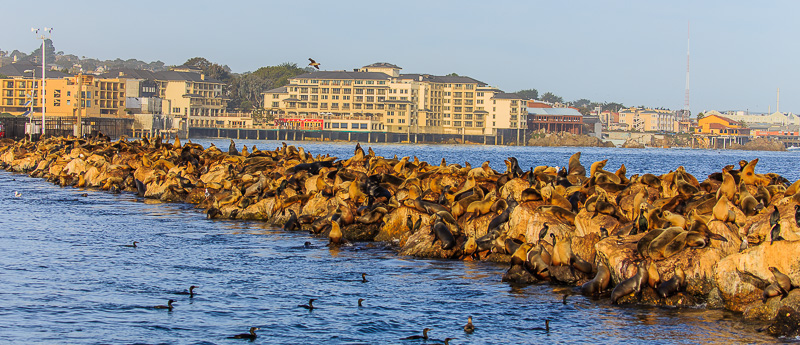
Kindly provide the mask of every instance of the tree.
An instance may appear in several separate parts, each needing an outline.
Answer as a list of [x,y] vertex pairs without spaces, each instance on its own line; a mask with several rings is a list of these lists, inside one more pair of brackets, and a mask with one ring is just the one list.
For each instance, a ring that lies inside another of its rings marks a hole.
[[275,88],[283,86],[288,84],[288,79],[304,73],[308,73],[308,70],[298,67],[297,64],[287,62],[276,66],[272,66],[262,67],[253,72],[243,74],[236,76],[230,80],[228,91],[231,101],[227,104],[230,109],[238,109],[244,111],[248,111],[255,109],[263,108],[263,92]]
[[525,89],[515,92],[515,93],[525,99],[530,99],[534,100],[538,99],[539,94],[537,90],[535,89]]
[[545,102],[552,103],[563,103],[563,98],[554,94],[550,92],[546,92],[546,93],[542,95],[541,100]]
[[603,111],[607,111],[616,112],[625,107],[623,104],[614,102],[610,102],[612,103],[605,103],[601,106]]
[[743,128],[748,128],[748,126],[746,122],[742,120],[738,122],[738,125]]
[[[45,48],[45,52],[46,60],[51,62],[55,61],[56,51],[51,39],[44,39]],[[37,63],[41,63],[42,49],[41,45],[31,53],[28,57],[31,62]]]
[[445,75],[447,76],[456,77],[460,76],[456,73],[451,73],[449,74]]
[[230,70],[229,66],[224,66],[214,63],[213,63],[202,57],[195,57],[187,60],[183,65],[194,67],[201,69],[205,75],[211,78],[219,80],[223,82],[227,82],[231,79]]
[[701,112],[697,114],[697,120],[699,120],[705,117],[705,115]]
[[572,102],[572,106],[579,108],[590,108],[592,103],[590,100],[586,99],[580,99]]

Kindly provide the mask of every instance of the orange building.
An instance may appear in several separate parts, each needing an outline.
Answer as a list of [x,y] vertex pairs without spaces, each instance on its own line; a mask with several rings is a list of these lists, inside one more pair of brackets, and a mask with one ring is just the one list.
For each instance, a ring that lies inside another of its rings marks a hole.
[[750,136],[750,129],[743,126],[738,122],[726,117],[715,115],[709,115],[698,120],[697,128],[695,129],[697,134],[701,134],[719,136]]

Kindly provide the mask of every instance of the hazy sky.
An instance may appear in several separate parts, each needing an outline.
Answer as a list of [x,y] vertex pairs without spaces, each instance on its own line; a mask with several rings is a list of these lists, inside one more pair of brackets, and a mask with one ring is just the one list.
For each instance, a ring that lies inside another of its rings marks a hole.
[[472,77],[509,92],[535,87],[541,94],[550,91],[568,100],[614,101],[629,105],[682,109],[684,104],[687,43],[687,23],[691,21],[691,109],[693,113],[709,109],[763,112],[776,110],[776,89],[781,88],[781,111],[800,112],[800,24],[797,20],[800,2],[794,1],[429,1],[154,1],[119,2],[107,1],[15,1],[5,3],[0,49],[32,52],[39,44],[29,28],[51,26],[55,48],[66,53],[102,59],[133,58],[148,61],[160,60],[172,66],[199,55],[213,62],[227,65],[235,72],[253,71],[259,67],[289,62],[306,65],[311,56],[327,70],[349,70],[375,62],[391,62],[403,68],[402,73],[448,74],[453,72]]

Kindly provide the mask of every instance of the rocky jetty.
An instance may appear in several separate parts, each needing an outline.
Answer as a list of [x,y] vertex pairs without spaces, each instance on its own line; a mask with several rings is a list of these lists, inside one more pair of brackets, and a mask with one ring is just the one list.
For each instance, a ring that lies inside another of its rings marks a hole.
[[769,151],[786,151],[784,144],[779,141],[766,138],[755,138],[742,145],[734,143],[730,145],[729,149],[744,150]]
[[527,142],[527,146],[559,146],[582,147],[614,147],[613,143],[609,142],[605,142],[596,137],[585,135],[578,135],[567,132],[547,132],[539,131],[533,133],[531,138]]
[[305,230],[330,239],[332,247],[355,241],[381,241],[394,244],[400,254],[425,257],[506,262],[510,266],[502,280],[530,284],[544,281],[575,286],[583,294],[617,303],[637,303],[662,306],[689,306],[706,305],[743,313],[744,318],[775,321],[766,330],[775,335],[797,335],[800,304],[800,266],[800,180],[791,184],[777,173],[755,174],[757,160],[735,162],[700,180],[679,166],[665,175],[627,175],[624,165],[615,172],[603,170],[608,160],[593,162],[587,170],[580,161],[580,151],[572,156],[561,170],[547,166],[521,168],[514,157],[508,157],[504,173],[490,169],[488,162],[476,167],[442,162],[435,165],[408,157],[383,157],[356,144],[353,156],[341,158],[313,154],[286,144],[270,151],[231,145],[226,150],[189,143],[165,143],[160,138],[110,141],[106,139],[51,138],[37,142],[0,140],[0,164],[4,169],[46,179],[58,185],[137,193],[140,197],[195,204],[210,218],[262,220],[288,231]]

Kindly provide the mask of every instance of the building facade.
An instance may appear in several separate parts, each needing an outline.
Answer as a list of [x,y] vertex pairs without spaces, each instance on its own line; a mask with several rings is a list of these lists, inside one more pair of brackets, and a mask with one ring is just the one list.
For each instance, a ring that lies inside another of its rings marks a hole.
[[400,74],[401,67],[387,63],[376,63],[351,71],[323,71],[304,74],[290,79],[287,86],[264,92],[265,109],[282,123],[284,118],[295,119],[295,124],[300,119],[323,119],[320,129],[335,130],[382,131],[396,133],[431,133],[448,134],[491,135],[502,129],[524,129],[526,116],[525,107],[522,98],[514,94],[505,93],[470,77],[458,76],[436,76],[424,74]]
[[640,107],[633,107],[626,109],[621,109],[618,114],[619,124],[625,124],[628,130],[633,130],[641,132],[649,132],[653,131],[662,132],[677,132],[681,129],[679,123],[682,119],[679,115],[672,111],[664,109],[655,109]]
[[[82,75],[72,76],[59,72],[52,71],[47,73],[45,85],[46,116],[74,117],[79,115],[85,117],[127,117],[125,98],[125,81],[114,78],[102,78],[90,75]],[[0,69],[0,74],[7,75],[6,79],[0,79],[0,113],[7,113],[17,116],[25,114],[30,110],[30,101],[32,101],[33,113],[41,113],[41,74],[36,75],[36,65],[11,64]]]

